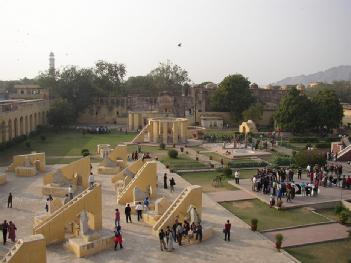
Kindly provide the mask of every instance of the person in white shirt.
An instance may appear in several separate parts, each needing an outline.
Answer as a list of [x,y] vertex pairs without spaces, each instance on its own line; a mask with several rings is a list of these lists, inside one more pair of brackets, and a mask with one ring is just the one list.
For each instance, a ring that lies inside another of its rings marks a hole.
[[256,185],[256,179],[255,175],[252,179],[252,191],[255,191]]
[[142,215],[143,207],[140,201],[136,206],[135,209],[137,212],[137,218],[139,222],[142,218]]
[[73,190],[72,185],[69,185],[68,189],[69,197],[70,195],[70,200],[74,199],[73,198],[73,192],[74,194]]
[[238,184],[239,184],[240,174],[239,170],[236,170],[234,174],[235,179],[235,183]]

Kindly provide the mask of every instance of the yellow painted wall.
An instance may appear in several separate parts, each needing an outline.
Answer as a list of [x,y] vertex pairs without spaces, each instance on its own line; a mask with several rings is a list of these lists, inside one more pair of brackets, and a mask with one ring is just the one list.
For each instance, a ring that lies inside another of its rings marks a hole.
[[47,244],[49,244],[65,240],[65,225],[78,219],[80,214],[84,210],[88,211],[88,222],[89,228],[93,230],[102,230],[102,198],[101,185],[97,184],[93,189],[87,189],[75,197],[70,201],[61,207],[53,213],[47,218],[38,225],[33,226],[33,234],[40,234],[44,235]]
[[192,185],[184,189],[169,207],[153,227],[154,234],[158,234],[160,228],[165,230],[167,226],[172,226],[174,223],[177,215],[181,223],[183,221],[189,207],[191,205],[195,206],[198,214],[201,219],[202,211],[202,187],[197,185]]
[[157,165],[155,161],[151,161],[145,163],[141,169],[137,172],[135,176],[123,190],[118,194],[117,199],[117,204],[124,204],[134,202],[134,198],[133,195],[135,186],[145,193],[150,185],[152,189],[151,199],[157,197]]
[[34,235],[26,237],[17,241],[15,245],[17,248],[11,251],[12,255],[10,256],[5,256],[6,260],[3,262],[12,263],[46,263],[46,243],[43,235],[39,234],[40,235]]
[[[141,168],[144,164],[144,161],[141,159],[140,159],[127,166],[129,167],[124,168],[135,174],[141,169]],[[112,183],[116,183],[118,180],[122,180],[125,176],[125,170],[122,170],[122,171],[112,177],[111,180]]]
[[[90,158],[91,157],[87,156],[62,167],[57,170],[62,173],[66,179],[67,179],[72,182],[75,186],[77,182],[77,178],[73,178],[76,173],[82,178],[82,184],[83,188],[87,188],[88,186],[88,178],[90,174]],[[43,177],[43,184],[46,185],[50,183],[52,183],[53,179],[54,172],[49,173]]]
[[13,156],[13,161],[9,167],[8,168],[9,171],[14,171],[16,167],[23,166],[26,160],[28,159],[28,160],[35,168],[35,161],[38,160],[40,161],[39,171],[44,172],[46,168],[45,153],[32,153],[34,154],[21,155],[17,155]]

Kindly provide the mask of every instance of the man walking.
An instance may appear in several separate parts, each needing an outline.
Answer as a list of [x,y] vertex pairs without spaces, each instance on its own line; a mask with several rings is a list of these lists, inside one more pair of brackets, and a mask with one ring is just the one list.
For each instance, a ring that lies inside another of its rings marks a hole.
[[159,233],[160,247],[161,251],[165,250],[163,249],[167,250],[166,244],[164,238],[165,240],[165,233],[163,229],[161,229]]
[[132,223],[131,216],[131,208],[129,204],[127,204],[127,207],[126,205],[125,209],[126,223],[128,223],[128,219],[130,223]]
[[68,190],[69,196],[71,201],[73,198],[73,192],[74,194],[73,190],[72,185],[69,185]]
[[9,226],[6,220],[5,219],[3,224],[2,224],[3,240],[3,244],[6,245],[7,238],[8,228]]
[[12,198],[12,194],[10,191],[8,198],[8,206],[6,207],[11,208],[12,208],[12,202],[13,196]]
[[228,219],[224,227],[225,240],[224,238],[224,240],[229,242],[230,240],[230,236],[231,224],[229,220]]
[[137,212],[137,219],[139,222],[142,218],[142,213],[143,207],[140,201],[136,206],[135,208]]

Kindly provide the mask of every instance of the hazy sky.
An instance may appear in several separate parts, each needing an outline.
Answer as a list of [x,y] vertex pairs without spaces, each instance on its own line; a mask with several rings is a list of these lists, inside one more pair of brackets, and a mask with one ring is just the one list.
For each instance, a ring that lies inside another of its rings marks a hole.
[[[351,0],[242,0],[122,0],[59,0],[0,0],[0,79],[5,80],[36,76],[39,71],[47,70],[49,52],[54,51],[56,59],[56,67],[60,68],[66,65],[92,66],[99,59],[126,64],[129,76],[146,74],[160,62],[168,59],[186,69],[193,82],[211,81],[218,82],[230,73],[241,73],[248,77],[250,81],[265,84],[276,81],[288,76],[313,73],[334,66],[351,64]],[[180,49],[177,45],[180,41],[183,45]]]

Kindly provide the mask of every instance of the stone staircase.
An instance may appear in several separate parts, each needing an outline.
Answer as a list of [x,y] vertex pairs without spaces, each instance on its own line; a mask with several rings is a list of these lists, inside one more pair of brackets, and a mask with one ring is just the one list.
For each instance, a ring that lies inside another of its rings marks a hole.
[[173,202],[159,219],[153,227],[154,234],[157,234],[160,229],[165,229],[165,227],[173,225],[175,217],[179,215],[179,220],[182,221],[185,217],[188,207],[192,204],[196,206],[199,213],[201,214],[202,204],[202,187],[195,185],[191,185],[193,186],[189,186],[182,191]]
[[149,162],[146,162],[139,170],[131,180],[123,189],[123,190],[118,193],[117,202],[118,203],[125,194],[128,190],[129,191],[136,181],[140,176],[145,168],[149,165]]
[[351,158],[351,144],[350,144],[347,146],[338,153],[337,160],[340,161],[349,161],[351,160],[350,156]]
[[150,125],[151,124],[147,124],[147,125],[143,127],[143,128],[139,133],[132,141],[132,143],[137,143],[144,142],[144,138],[146,131],[147,133]]
[[[88,210],[98,216],[101,214],[98,205],[93,204],[96,202],[98,204],[101,198],[101,185],[96,183],[93,188],[88,188],[76,196],[71,200],[59,208],[45,219],[33,227],[33,234],[41,234],[45,237],[47,244],[49,244],[61,239],[64,238],[64,225],[75,219],[80,212],[84,210]],[[87,209],[89,205],[90,209]],[[99,225],[98,221],[96,224]]]
[[11,262],[12,259],[14,255],[18,250],[19,252],[19,250],[23,244],[23,241],[21,240],[17,240],[16,242],[3,257],[1,260],[1,263],[6,263],[4,262],[8,263]]

